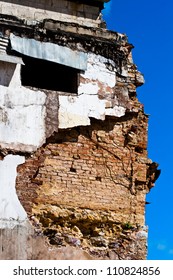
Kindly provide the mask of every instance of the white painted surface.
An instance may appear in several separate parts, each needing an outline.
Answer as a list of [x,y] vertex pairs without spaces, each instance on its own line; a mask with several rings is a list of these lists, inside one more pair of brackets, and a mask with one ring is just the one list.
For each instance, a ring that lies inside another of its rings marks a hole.
[[20,202],[17,196],[15,187],[15,183],[17,174],[17,170],[16,169],[18,165],[24,163],[26,159],[22,156],[16,155],[8,155],[3,159],[5,160],[0,160],[0,228],[4,227],[4,225],[8,226],[12,226],[17,222],[21,222],[27,219],[27,215]]
[[[87,70],[81,76],[81,81],[78,90],[78,96],[72,97],[60,96],[59,101],[60,106],[59,111],[59,128],[65,128],[72,127],[82,125],[90,125],[90,117],[102,120],[104,120],[106,115],[111,116],[120,117],[125,114],[126,108],[119,104],[116,95],[114,102],[116,105],[111,108],[107,108],[107,97],[114,92],[114,88],[116,84],[116,71],[114,62],[99,55],[98,55],[89,52],[88,57],[87,66]],[[101,94],[104,93],[105,99],[100,99],[98,94]],[[128,100],[128,94],[124,93],[124,98]]]
[[[95,53],[90,53],[88,54],[87,69],[84,74],[81,74],[81,75],[86,81],[88,78],[88,83],[91,83],[92,81],[96,81],[104,84],[104,86],[108,86],[111,88],[113,88],[115,86],[116,82],[116,72],[115,65],[113,61],[102,56],[94,54]],[[111,67],[111,70],[108,69],[108,65],[112,66]],[[79,87],[79,93],[81,92],[80,85]]]
[[126,109],[125,107],[119,106],[114,106],[114,108],[111,108],[105,109],[105,114],[108,116],[112,116],[121,117],[125,115]]
[[96,95],[88,95],[82,94],[84,95],[70,97],[66,96],[60,96],[59,99],[60,108],[59,109],[59,128],[65,128],[77,126],[82,125],[89,125],[90,123],[90,117],[91,117],[104,120],[105,116],[104,111],[105,113],[105,101],[103,100],[99,100],[98,96]]
[[98,95],[99,87],[97,82],[96,82],[90,81],[92,82],[82,83],[81,83],[78,89],[78,93],[79,95],[81,94],[94,95]]
[[20,65],[17,65],[9,85],[9,87],[4,86],[0,84],[0,144],[2,148],[9,148],[17,150],[32,151],[36,150],[39,147],[45,142],[45,123],[46,107],[45,109],[46,96],[43,92],[39,91],[33,91],[27,88],[21,86],[20,79]]

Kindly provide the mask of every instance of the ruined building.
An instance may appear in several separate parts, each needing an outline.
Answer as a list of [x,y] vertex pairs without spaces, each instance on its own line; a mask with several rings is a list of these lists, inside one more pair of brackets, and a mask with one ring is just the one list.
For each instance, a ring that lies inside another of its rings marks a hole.
[[107,30],[100,14],[106,0],[38,0],[5,0],[0,2],[0,259],[146,259],[147,230],[145,223],[145,198],[158,176],[157,164],[147,158],[147,133],[148,117],[136,96],[136,88],[144,83],[143,77],[133,62],[131,51],[133,46],[129,44],[125,35]]

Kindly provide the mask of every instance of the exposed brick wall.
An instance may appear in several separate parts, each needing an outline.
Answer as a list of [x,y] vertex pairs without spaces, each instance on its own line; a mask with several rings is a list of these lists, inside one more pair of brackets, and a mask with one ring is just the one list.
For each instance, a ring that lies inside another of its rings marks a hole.
[[[27,214],[27,224],[17,224],[13,229],[9,227],[0,229],[1,253],[5,258],[68,259],[78,258],[87,259],[146,259],[147,230],[145,226],[145,195],[153,185],[159,174],[157,170],[157,164],[148,159],[147,152],[147,140],[148,118],[136,96],[136,88],[144,83],[143,77],[134,64],[131,55],[132,45],[127,42],[127,37],[122,34],[106,31],[100,27],[101,20],[97,18],[99,14],[99,8],[81,4],[77,1],[26,1],[0,1],[1,25],[1,31],[4,36],[11,32],[18,36],[34,39],[38,41],[49,42],[88,53],[89,68],[93,65],[93,71],[79,74],[80,83],[78,94],[74,97],[79,100],[81,95],[86,94],[87,104],[90,96],[98,96],[92,116],[92,105],[86,115],[87,122],[76,122],[72,124],[68,121],[74,118],[73,111],[69,114],[69,104],[55,91],[43,90],[46,95],[45,106],[45,137],[47,142],[37,149],[22,148],[25,144],[12,141],[13,146],[0,147],[0,159],[9,154],[25,156],[25,163],[19,166],[17,170],[16,187],[18,197]],[[1,86],[8,86],[11,75],[6,80],[3,62],[1,74],[4,79],[0,80]],[[75,118],[79,121],[79,116],[83,117],[85,102],[79,104],[81,111]],[[99,112],[98,103],[105,100],[105,111]],[[7,116],[1,111],[0,120],[6,122]],[[33,96],[39,92],[39,88],[32,88]],[[8,54],[17,55],[9,47]],[[104,75],[95,79],[95,72]],[[67,116],[65,124],[61,125],[67,111]],[[60,92],[68,98],[73,99],[69,94]],[[91,83],[95,89],[98,85],[98,91],[91,90]],[[40,135],[40,126],[34,134]],[[79,107],[73,105],[73,109],[77,111]],[[23,251],[19,251],[24,241]],[[17,84],[21,82],[18,74]],[[80,88],[88,86],[87,91]],[[105,76],[104,71],[109,73]]]
[[[147,117],[143,116],[140,112],[137,117],[133,117],[123,121],[116,122],[110,119],[104,122],[98,121],[94,121],[90,127],[83,127],[59,132],[54,141],[63,143],[50,143],[39,150],[43,154],[44,160],[40,167],[40,159],[34,159],[39,152],[32,158],[28,159],[25,165],[19,169],[18,191],[24,205],[28,202],[27,196],[21,195],[19,191],[27,192],[29,196],[32,195],[32,187],[33,177],[39,185],[37,188],[37,197],[34,201],[35,203],[71,205],[84,208],[99,209],[107,209],[116,211],[127,219],[133,222],[143,220],[144,206],[144,196],[146,192],[146,163],[141,162],[146,153],[144,149],[146,146],[146,139],[142,136],[145,134],[147,123]],[[133,207],[134,211],[138,210],[138,213],[134,216],[128,207]],[[131,130],[135,122],[136,130],[130,137]],[[28,182],[28,190],[26,190],[22,181]],[[135,147],[139,148],[142,147],[140,153],[135,151]],[[26,181],[26,171],[29,171],[29,177]],[[126,203],[124,203],[124,197],[126,197]],[[23,170],[24,174],[20,175]],[[136,196],[134,201],[133,195]]]
[[[122,234],[124,225],[129,225],[130,235],[135,230],[135,236],[140,235],[138,227],[144,226],[145,204],[145,195],[148,191],[148,185],[151,178],[147,176],[150,163],[146,158],[147,153],[146,150],[147,140],[145,136],[147,133],[147,124],[148,118],[141,110],[136,113],[120,119],[109,118],[104,121],[100,121],[92,120],[91,126],[87,127],[78,127],[73,129],[61,130],[58,133],[48,140],[47,144],[26,160],[26,163],[18,168],[17,187],[17,192],[22,204],[32,219],[36,220],[42,230],[51,240],[55,240],[55,233],[58,234],[58,244],[64,242],[69,243],[72,235],[75,239],[74,226],[78,227],[81,234],[77,234],[81,246],[85,248],[90,248],[91,253],[104,257],[108,249],[109,255],[112,250],[110,244],[116,239],[120,244],[121,236],[117,234],[117,226],[122,228],[118,231]],[[101,223],[105,231],[110,232],[112,227],[116,228],[108,239],[108,246],[101,240],[99,235],[95,238],[93,227],[98,227],[101,231]],[[146,250],[146,237],[141,244],[145,249],[143,257],[137,253],[135,257],[135,251],[131,252],[131,258],[145,258]],[[89,240],[85,233],[84,227],[92,228]],[[91,249],[94,247],[104,247],[104,253],[100,255],[97,249]],[[84,210],[90,209],[89,218],[84,219]],[[121,247],[120,257],[128,258],[125,252]],[[132,246],[132,240],[127,242],[127,246]],[[79,213],[77,220],[72,218]],[[87,246],[81,239],[82,234],[82,240],[87,240]],[[119,253],[114,249],[115,254]],[[107,218],[107,224],[104,223]]]

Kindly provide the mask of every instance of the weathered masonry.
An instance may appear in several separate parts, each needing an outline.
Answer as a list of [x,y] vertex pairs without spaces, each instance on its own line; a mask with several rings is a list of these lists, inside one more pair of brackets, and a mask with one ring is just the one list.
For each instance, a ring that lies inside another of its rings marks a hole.
[[129,44],[125,35],[107,30],[100,14],[106,0],[82,1],[68,0],[29,0],[0,1],[0,259],[146,259],[147,230],[145,223],[145,197],[159,175],[158,165],[147,158],[147,132],[148,118],[136,95],[136,88],[144,83],[143,77],[133,62],[131,51],[133,46]]

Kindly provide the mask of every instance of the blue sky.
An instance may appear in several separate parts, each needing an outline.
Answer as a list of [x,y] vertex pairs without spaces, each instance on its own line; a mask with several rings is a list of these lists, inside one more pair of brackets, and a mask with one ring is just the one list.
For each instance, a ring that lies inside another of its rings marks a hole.
[[134,61],[140,71],[144,74],[146,84],[138,89],[138,98],[144,104],[145,112],[150,115],[149,123],[148,142],[148,150],[149,158],[159,163],[159,167],[161,170],[161,174],[155,186],[147,196],[147,201],[152,204],[146,205],[146,223],[149,227],[148,252],[148,260],[173,260],[173,165],[173,147],[172,143],[173,139],[173,73],[173,0],[163,0],[135,0],[131,1],[127,0],[111,0],[104,11],[104,19],[106,20],[108,29],[127,34],[130,43],[134,44],[133,57]]

